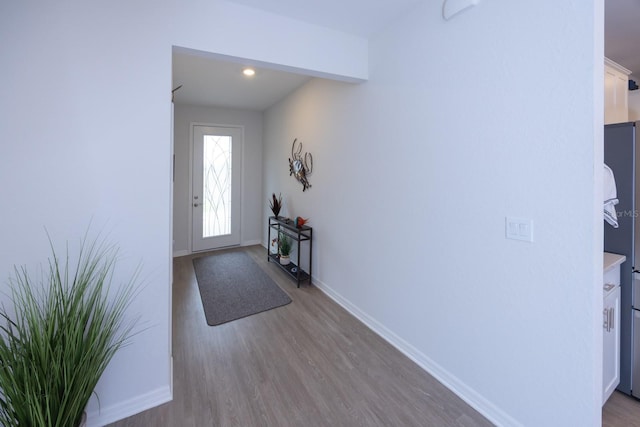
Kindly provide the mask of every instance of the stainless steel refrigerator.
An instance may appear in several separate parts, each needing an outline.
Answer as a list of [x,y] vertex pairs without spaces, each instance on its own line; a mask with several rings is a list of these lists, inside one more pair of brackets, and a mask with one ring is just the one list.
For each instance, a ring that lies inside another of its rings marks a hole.
[[615,206],[619,228],[613,228],[610,224],[604,223],[604,251],[626,255],[626,260],[621,266],[621,315],[620,382],[618,390],[640,399],[640,147],[637,140],[637,132],[640,122],[605,125],[604,136],[604,161],[613,171],[619,203]]

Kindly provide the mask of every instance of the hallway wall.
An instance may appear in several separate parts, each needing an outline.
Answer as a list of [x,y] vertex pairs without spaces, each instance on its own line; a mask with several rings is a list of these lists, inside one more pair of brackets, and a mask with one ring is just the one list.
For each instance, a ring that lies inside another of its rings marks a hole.
[[[314,230],[314,283],[496,423],[507,426],[541,426],[596,425],[600,423],[602,359],[601,323],[602,295],[602,46],[593,39],[602,40],[602,10],[576,3],[491,1],[482,3],[448,22],[441,19],[441,3],[427,2],[370,40],[370,80],[358,85],[315,79],[264,114],[264,194],[283,193],[285,215],[309,217]],[[304,192],[285,166],[295,137],[303,142],[303,152],[313,153],[312,188]],[[505,218],[509,215],[533,220],[533,243],[505,239]]]

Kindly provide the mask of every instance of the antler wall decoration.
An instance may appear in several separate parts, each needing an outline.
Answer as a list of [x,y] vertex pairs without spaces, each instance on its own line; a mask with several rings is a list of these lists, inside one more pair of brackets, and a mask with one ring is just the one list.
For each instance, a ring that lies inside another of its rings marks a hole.
[[[313,159],[311,153],[306,152],[304,155],[301,155],[302,151],[302,142],[298,142],[296,137],[293,142],[291,153],[292,157],[289,158],[290,176],[293,175],[303,186],[303,191],[312,186],[308,181],[307,177],[312,173],[313,167]],[[298,144],[296,150],[296,142]]]

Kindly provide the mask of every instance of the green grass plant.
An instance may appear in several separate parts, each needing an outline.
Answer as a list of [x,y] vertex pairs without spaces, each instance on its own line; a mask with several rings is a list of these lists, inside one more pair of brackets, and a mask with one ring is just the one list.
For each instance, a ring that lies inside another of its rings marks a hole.
[[291,238],[281,231],[279,234],[279,251],[282,256],[289,256],[291,252],[292,248],[292,242]]
[[9,281],[13,310],[0,307],[0,422],[1,426],[75,427],[79,425],[84,411],[99,379],[116,352],[130,341],[139,318],[128,318],[125,314],[137,292],[137,270],[129,281],[116,287],[111,285],[118,252],[116,247],[101,240],[88,241],[86,234],[80,244],[79,252],[73,263],[70,259],[68,245],[64,259],[58,256],[50,239],[51,254],[47,268],[43,267],[35,280],[24,267],[15,267],[14,275]]

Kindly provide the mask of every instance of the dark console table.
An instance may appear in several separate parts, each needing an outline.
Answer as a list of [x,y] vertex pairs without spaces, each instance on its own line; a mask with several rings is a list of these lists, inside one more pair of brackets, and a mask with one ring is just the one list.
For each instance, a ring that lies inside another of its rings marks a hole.
[[[312,265],[312,238],[313,228],[305,225],[296,228],[294,221],[286,218],[270,216],[268,222],[268,236],[267,249],[268,261],[273,261],[284,271],[297,282],[297,287],[300,287],[300,282],[308,281],[311,285]],[[275,231],[277,239],[280,232],[290,237],[293,241],[297,242],[297,263],[291,262],[285,266],[279,263],[279,254],[272,254],[270,250],[272,234]],[[304,271],[300,268],[300,248],[301,242],[308,242],[309,248],[308,273]]]

